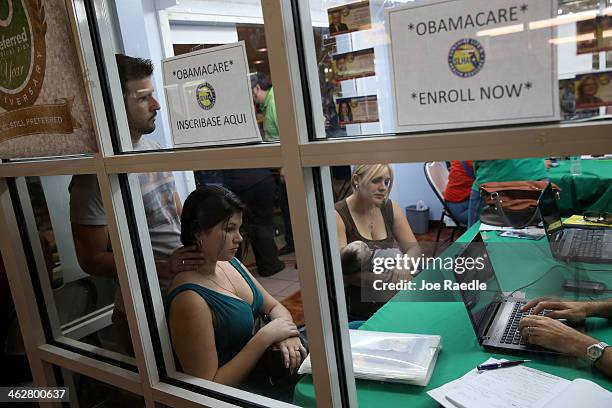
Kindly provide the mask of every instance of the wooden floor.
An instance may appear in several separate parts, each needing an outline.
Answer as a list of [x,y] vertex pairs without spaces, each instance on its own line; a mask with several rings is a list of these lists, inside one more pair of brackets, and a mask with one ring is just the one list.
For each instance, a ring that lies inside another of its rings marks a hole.
[[[304,324],[304,318],[301,294],[299,290],[299,282],[296,278],[295,285],[290,287],[295,291],[288,295],[284,291],[281,302],[291,313],[296,324],[300,325]],[[432,245],[422,245],[425,255],[431,256],[433,252],[434,242],[435,242],[439,224],[437,221],[431,221],[429,231],[424,234],[415,234],[418,242],[423,243],[432,243]],[[443,228],[440,239],[440,243],[446,241],[451,235],[452,229],[448,228]],[[450,244],[446,243],[439,246],[436,252],[439,254]],[[282,258],[295,262],[294,253]],[[461,232],[455,232],[455,240],[461,235]],[[297,270],[293,269],[296,277],[297,279]],[[288,268],[280,273],[285,274]],[[272,277],[262,279],[273,279],[276,275]],[[262,283],[265,288],[267,286]],[[261,281],[262,278],[257,278]]]

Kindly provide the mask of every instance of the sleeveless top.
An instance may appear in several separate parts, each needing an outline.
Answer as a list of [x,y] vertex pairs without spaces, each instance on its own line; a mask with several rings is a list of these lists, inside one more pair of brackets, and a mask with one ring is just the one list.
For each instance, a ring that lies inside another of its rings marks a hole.
[[178,286],[168,293],[166,300],[166,310],[168,315],[172,300],[183,291],[191,290],[200,295],[210,308],[216,320],[213,320],[216,350],[218,358],[218,365],[222,366],[233,358],[246,344],[253,336],[255,319],[260,313],[263,306],[263,296],[249,276],[236,259],[235,257],[229,262],[240,274],[250,286],[253,294],[253,301],[252,305],[241,299],[226,295],[200,285],[189,283]]
[[378,240],[367,239],[360,234],[350,213],[346,199],[344,199],[335,204],[335,209],[343,220],[345,227],[347,240],[347,244],[356,241],[363,241],[372,249],[378,249],[397,248],[398,246],[394,237],[392,229],[393,225],[393,208],[392,201],[388,199],[381,208],[381,211],[385,226],[386,234],[386,239]]

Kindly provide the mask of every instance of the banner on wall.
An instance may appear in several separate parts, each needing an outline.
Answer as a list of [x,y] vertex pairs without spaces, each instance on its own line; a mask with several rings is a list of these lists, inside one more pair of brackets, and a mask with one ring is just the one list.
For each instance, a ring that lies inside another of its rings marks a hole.
[[408,132],[559,120],[559,107],[556,50],[551,41],[554,37],[555,25],[550,23],[557,16],[556,0],[492,0],[485,2],[474,0],[440,0],[424,4],[386,9],[386,24],[390,40],[390,61],[395,116],[397,131]]
[[349,3],[342,6],[334,7],[327,10],[329,24],[330,36],[334,36],[357,31],[367,30],[371,29],[370,0]]
[[592,19],[577,21],[576,24],[576,37],[577,55],[596,52],[607,51],[612,50],[612,16],[604,15]]
[[179,147],[261,142],[261,136],[257,125],[244,42],[240,42],[197,51],[163,60],[162,65],[164,80],[164,88],[170,119],[173,145]]
[[335,81],[340,81],[365,77],[375,75],[375,54],[373,48],[367,49],[333,55],[333,69]]
[[340,98],[336,100],[336,109],[340,126],[341,125],[366,123],[371,122],[378,122],[379,120],[377,95],[370,95],[348,98]]
[[580,75],[576,75],[574,82],[574,90],[576,97],[575,103],[576,109],[589,108],[612,105],[612,71],[606,71]]
[[0,158],[6,159],[91,153],[97,151],[93,127],[81,69],[65,3],[61,0],[6,0],[0,2]]

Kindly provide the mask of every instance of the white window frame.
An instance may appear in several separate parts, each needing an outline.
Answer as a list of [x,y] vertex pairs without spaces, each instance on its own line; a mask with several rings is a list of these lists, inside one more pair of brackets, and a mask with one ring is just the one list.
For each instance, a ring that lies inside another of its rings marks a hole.
[[[262,5],[270,64],[274,80],[281,144],[114,155],[84,4],[85,0],[66,1],[79,47],[79,58],[84,69],[100,153],[89,157],[0,164],[0,236],[19,237],[6,178],[76,174],[96,174],[109,221],[109,231],[136,356],[137,373],[46,343],[38,310],[23,248],[19,239],[1,240],[0,245],[24,338],[24,342],[36,386],[51,386],[57,383],[51,365],[56,365],[91,377],[142,396],[148,408],[160,403],[172,406],[233,406],[227,403],[160,381],[141,289],[118,176],[127,173],[132,197],[139,197],[140,187],[133,173],[168,170],[192,170],[282,167],[286,178],[305,317],[307,321],[314,374],[313,378],[318,406],[357,406],[348,341],[348,329],[344,323],[340,328],[341,350],[335,350],[329,307],[326,272],[322,254],[329,250],[322,247],[320,240],[322,227],[326,227],[331,248],[337,247],[329,166],[383,162],[420,162],[428,160],[481,159],[599,154],[612,153],[612,124],[608,122],[520,126],[472,131],[435,132],[406,136],[385,135],[373,138],[351,138],[309,142],[292,14],[292,0],[262,0]],[[122,145],[131,146],[113,55],[117,47],[110,14],[101,12],[98,21],[110,83],[114,109]],[[320,226],[312,168],[320,168],[326,221]],[[340,389],[336,353],[343,353],[347,378],[348,401],[343,401]],[[281,407],[289,405],[233,389],[230,394],[267,406]],[[335,297],[339,304],[340,321],[347,322],[340,273],[334,273]],[[312,28],[303,24],[310,20],[308,8],[301,10],[304,42],[312,46]],[[156,324],[162,324],[165,319],[158,290],[153,290]],[[148,232],[143,226],[138,231],[143,253],[152,253]],[[154,287],[157,281],[153,261],[146,260],[146,276]],[[223,392],[229,388],[192,378],[192,383]],[[134,200],[134,215],[144,220],[144,208],[139,200]],[[331,250],[332,269],[339,272],[339,255]],[[105,0],[94,0],[97,10],[107,11]],[[317,95],[318,87],[311,84],[312,95]],[[167,366],[171,366],[170,357],[165,355]]]

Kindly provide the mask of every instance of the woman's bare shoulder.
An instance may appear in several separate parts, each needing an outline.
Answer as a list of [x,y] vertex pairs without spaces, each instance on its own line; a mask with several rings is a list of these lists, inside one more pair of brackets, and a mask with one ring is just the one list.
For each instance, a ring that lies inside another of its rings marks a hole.
[[200,284],[197,274],[197,272],[191,271],[186,272],[182,272],[174,276],[168,288],[168,292],[182,285],[187,284]]

